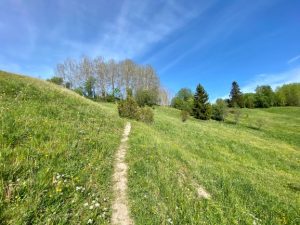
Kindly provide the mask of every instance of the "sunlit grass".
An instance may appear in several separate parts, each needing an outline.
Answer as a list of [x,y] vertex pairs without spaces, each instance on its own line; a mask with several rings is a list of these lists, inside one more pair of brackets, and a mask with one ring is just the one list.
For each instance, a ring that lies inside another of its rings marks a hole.
[[[295,115],[300,115],[300,108],[282,108],[262,110],[243,110],[239,125],[232,124],[232,116],[224,123],[213,121],[197,121],[193,119],[183,124],[180,119],[180,112],[174,109],[164,108],[156,108],[155,123],[151,126],[138,123],[134,123],[130,140],[130,147],[127,160],[130,166],[129,179],[129,191],[132,214],[138,224],[296,224],[300,222],[299,217],[300,202],[298,185],[300,184],[300,145],[299,141],[300,123],[299,118]],[[212,196],[210,200],[198,198],[194,182],[205,188]],[[255,124],[258,119],[262,119],[263,125],[258,129]]]
[[[299,224],[300,192],[300,117],[300,108],[243,109],[239,124],[234,124],[234,118],[231,114],[224,123],[213,121],[199,121],[192,118],[185,123],[181,122],[179,110],[158,106],[155,110],[155,122],[151,126],[132,120],[132,132],[129,137],[129,145],[127,160],[129,167],[128,190],[131,214],[137,224]],[[109,224],[111,214],[113,158],[119,143],[124,123],[118,116],[116,105],[92,102],[68,90],[40,80],[0,73],[0,224]],[[197,189],[201,185],[211,196],[210,200],[197,195]]]
[[86,99],[70,91],[49,83],[34,79],[10,75],[0,72],[0,142],[1,146],[0,155],[0,224],[85,224],[92,221],[98,224],[109,224],[111,202],[112,198],[111,179],[114,153],[118,146],[124,123],[117,115],[113,115],[109,109]]

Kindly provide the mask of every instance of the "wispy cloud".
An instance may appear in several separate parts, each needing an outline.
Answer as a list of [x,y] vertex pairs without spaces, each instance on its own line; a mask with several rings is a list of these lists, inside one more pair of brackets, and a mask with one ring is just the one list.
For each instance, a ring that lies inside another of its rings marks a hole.
[[122,5],[119,14],[113,23],[107,24],[106,29],[97,32],[98,39],[93,42],[87,44],[79,41],[65,40],[65,43],[78,52],[90,49],[89,55],[102,55],[119,59],[127,57],[133,58],[139,56],[152,47],[152,45],[161,41],[173,32],[183,26],[197,16],[201,12],[198,7],[187,6],[187,4],[182,3],[178,3],[172,0],[162,2],[149,0],[143,1],[135,0],[133,1],[125,0]]
[[114,58],[118,59],[127,58],[135,58],[144,54],[156,44],[163,40],[177,30],[181,28],[196,17],[202,12],[201,10],[207,3],[190,4],[184,1],[166,0],[167,1],[137,0],[128,0],[118,1],[118,4],[111,4],[104,1],[100,3],[97,1],[84,2],[80,1],[53,1],[46,3],[35,0],[29,1],[28,3],[21,0],[5,0],[0,2],[0,8],[3,8],[4,13],[0,18],[0,40],[4,39],[7,44],[0,52],[0,55],[7,60],[1,60],[0,64],[5,64],[18,61],[20,70],[26,71],[26,64],[32,64],[53,66],[54,62],[58,62],[68,57],[78,57],[84,54],[94,57],[99,55],[109,58]]
[[250,81],[244,86],[240,89],[244,92],[254,92],[257,86],[262,85],[269,85],[274,89],[279,86],[289,83],[300,82],[300,67],[289,70],[280,73],[272,74],[261,74],[254,76],[254,79]]
[[287,63],[290,64],[291,64],[299,60],[300,59],[300,55],[294,57],[290,59],[289,59]]
[[[225,10],[220,15],[215,21],[212,21],[213,25],[209,25],[214,29],[209,29],[207,33],[204,29],[202,36],[197,39],[197,40],[194,44],[190,45],[184,52],[180,54],[162,68],[160,70],[161,74],[162,73],[173,67],[175,65],[194,52],[198,51],[210,44],[215,43],[228,37],[240,27],[241,27],[244,21],[250,16],[255,15],[256,12],[266,7],[272,3],[265,1],[261,1],[253,2],[245,7],[245,1],[239,1],[231,5]],[[157,58],[159,54],[162,54],[162,52],[158,52],[158,53],[150,59]],[[171,44],[168,49],[164,49],[164,51],[168,51],[172,46]]]

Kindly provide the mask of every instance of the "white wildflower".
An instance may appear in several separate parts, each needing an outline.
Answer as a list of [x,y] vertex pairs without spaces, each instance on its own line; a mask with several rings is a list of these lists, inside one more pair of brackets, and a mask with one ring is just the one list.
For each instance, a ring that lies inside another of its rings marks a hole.
[[90,218],[87,223],[88,224],[92,224],[93,222],[92,218],[91,220]]
[[98,207],[96,208],[100,207],[100,204],[99,203],[95,203],[95,207]]
[[82,189],[82,187],[80,186],[76,186],[76,191],[78,191]]
[[86,201],[86,203],[84,203],[84,206],[87,207],[89,205]]
[[169,224],[173,224],[173,222],[171,218],[168,218],[167,221]]
[[94,206],[92,204],[89,208],[90,210],[94,209]]

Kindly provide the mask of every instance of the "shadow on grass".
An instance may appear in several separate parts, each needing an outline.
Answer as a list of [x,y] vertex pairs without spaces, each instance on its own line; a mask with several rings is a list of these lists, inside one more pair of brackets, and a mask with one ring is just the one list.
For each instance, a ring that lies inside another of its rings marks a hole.
[[232,125],[236,125],[239,124],[233,121],[224,121],[224,123]]
[[261,129],[261,128],[254,126],[250,125],[245,126],[250,129],[260,131]]
[[234,121],[224,121],[224,123],[231,125],[236,125],[234,126],[241,125],[242,127],[246,127],[246,128],[258,131],[261,131],[262,130],[261,127],[250,125],[245,125],[238,123]]
[[289,183],[288,182],[287,187],[296,192],[300,192],[300,184],[294,183]]

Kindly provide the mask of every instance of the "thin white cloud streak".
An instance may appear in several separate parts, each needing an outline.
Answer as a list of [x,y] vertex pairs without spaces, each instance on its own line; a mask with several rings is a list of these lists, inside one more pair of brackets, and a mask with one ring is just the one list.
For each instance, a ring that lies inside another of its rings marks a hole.
[[291,64],[299,60],[300,59],[300,55],[299,55],[297,56],[296,56],[290,59],[290,61],[289,59],[287,63],[290,64]]
[[284,84],[291,83],[300,82],[300,67],[298,67],[281,73],[273,74],[262,74],[256,75],[254,79],[240,89],[244,92],[254,92],[257,86],[262,85],[270,85],[273,89]]
[[[245,19],[252,15],[259,10],[265,7],[270,3],[265,1],[259,2],[254,2],[250,5],[248,7],[244,7],[245,3],[241,1],[234,4],[226,10],[220,16],[213,26],[212,25],[213,29],[210,29],[206,34],[204,33],[198,41],[183,53],[176,57],[170,62],[165,66],[158,71],[162,73],[173,67],[175,65],[193,52],[198,51],[202,48],[213,42],[220,41],[220,37],[225,38],[232,34],[232,33],[242,25]],[[150,61],[153,59],[158,57],[163,52],[159,52],[159,53],[149,59]],[[173,47],[170,44],[169,48]],[[163,50],[168,52],[168,49]]]
[[[182,4],[176,3],[173,1],[167,1],[158,7],[158,5],[149,0],[147,1],[130,1],[128,0],[123,3],[120,13],[116,19],[114,24],[107,24],[108,29],[102,32],[98,31],[99,41],[88,44],[76,41],[67,40],[65,43],[69,45],[78,52],[87,52],[90,56],[102,55],[106,57],[110,57],[119,59],[124,58],[133,58],[142,55],[146,50],[150,49],[152,45],[161,41],[173,32],[183,26],[197,16],[201,12],[196,8],[189,8]],[[88,53],[86,49],[92,49]]]
[[[71,25],[64,20],[57,18],[57,25],[50,30],[39,27],[37,21],[38,17],[31,14],[41,6],[32,7],[34,0],[29,5],[20,0],[6,0],[20,16],[15,22],[22,33],[22,45],[18,48],[18,55],[13,49],[5,54],[13,57],[16,55],[24,61],[29,60],[39,51],[43,49],[50,48],[51,46],[38,47],[38,42],[46,38],[53,42],[57,42],[55,52],[47,57],[58,60],[62,60],[67,57],[77,57],[84,54],[94,57],[100,55],[109,58],[123,59],[124,58],[134,58],[143,54],[157,43],[161,41],[178,29],[179,29],[203,12],[199,8],[183,3],[178,3],[172,0],[159,3],[155,1],[147,0],[143,1],[137,0],[124,0],[120,10],[113,22],[105,20],[100,21],[99,27],[95,26],[95,31],[87,30],[84,22],[89,13],[87,8],[84,8],[82,4],[76,5],[60,4],[58,10],[68,15],[75,15],[80,23],[76,30],[80,33],[91,32],[92,39],[88,42],[78,38],[75,33],[72,37],[68,32],[66,28]],[[25,70],[25,65],[19,65]],[[5,64],[3,59],[0,64]],[[111,9],[102,9],[106,11]],[[6,29],[4,25],[2,30]],[[6,56],[3,52],[2,56]]]

